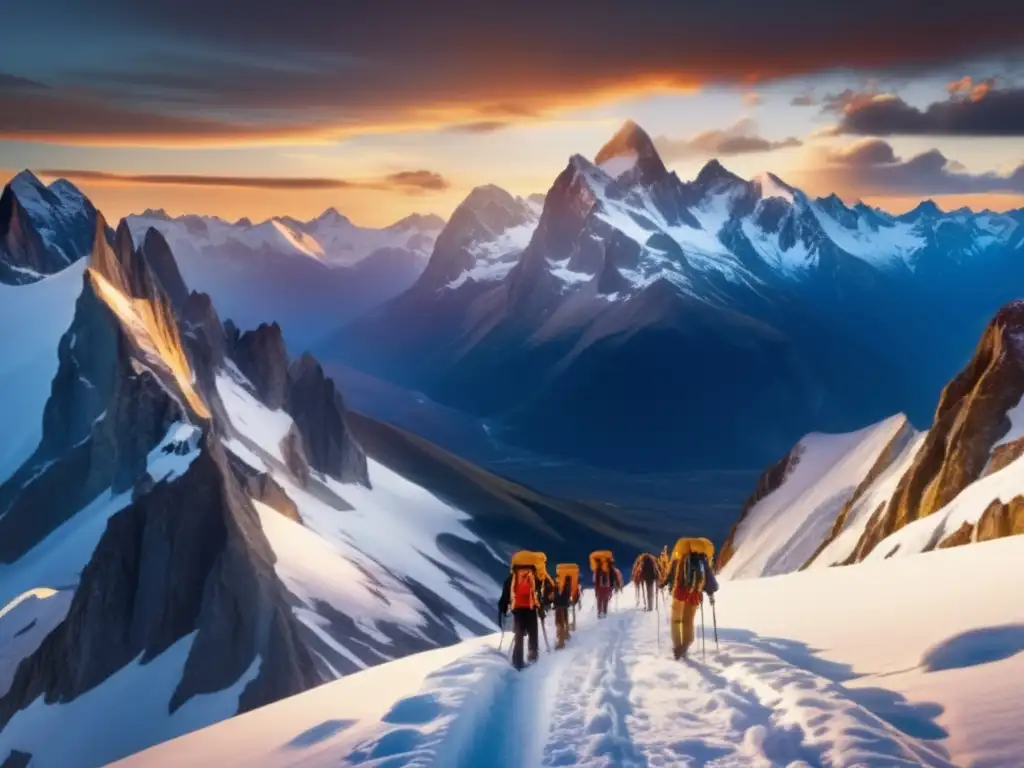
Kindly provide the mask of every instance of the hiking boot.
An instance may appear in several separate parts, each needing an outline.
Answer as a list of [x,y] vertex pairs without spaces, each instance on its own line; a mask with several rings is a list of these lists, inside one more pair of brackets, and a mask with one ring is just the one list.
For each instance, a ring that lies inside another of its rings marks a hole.
[[675,660],[680,660],[686,656],[686,651],[681,647],[675,647],[673,650]]

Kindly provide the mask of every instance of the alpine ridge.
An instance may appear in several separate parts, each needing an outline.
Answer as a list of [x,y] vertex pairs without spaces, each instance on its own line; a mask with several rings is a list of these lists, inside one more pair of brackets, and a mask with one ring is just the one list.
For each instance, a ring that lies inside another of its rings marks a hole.
[[[553,183],[533,224],[520,214],[512,196],[487,187],[469,194],[439,236],[428,267],[414,286],[315,346],[324,364],[349,366],[483,419],[494,439],[533,451],[603,467],[638,471],[763,466],[809,431],[844,431],[902,411],[917,425],[927,424],[943,384],[961,363],[989,316],[1024,286],[1020,212],[942,212],[933,202],[901,217],[832,196],[815,200],[770,172],[745,181],[712,159],[690,183],[665,168],[648,134],[630,121],[598,153],[594,162],[575,154]],[[479,208],[500,212],[499,223],[483,226]],[[518,248],[510,248],[508,233],[515,231]]]
[[1024,302],[1016,301],[1001,308],[986,327],[969,363],[943,390],[931,427],[923,432],[914,429],[901,414],[851,434],[805,436],[783,461],[767,470],[724,546],[718,563],[727,576],[748,577],[898,557],[1024,533],[1024,483],[1020,482],[1024,447],[1024,343]]

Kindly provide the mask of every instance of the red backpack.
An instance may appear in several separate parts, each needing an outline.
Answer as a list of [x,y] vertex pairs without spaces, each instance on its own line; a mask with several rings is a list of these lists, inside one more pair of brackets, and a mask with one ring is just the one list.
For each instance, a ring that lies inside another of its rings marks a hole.
[[528,609],[535,609],[540,605],[537,593],[536,577],[532,569],[527,568],[513,569],[511,589],[511,602],[513,610]]

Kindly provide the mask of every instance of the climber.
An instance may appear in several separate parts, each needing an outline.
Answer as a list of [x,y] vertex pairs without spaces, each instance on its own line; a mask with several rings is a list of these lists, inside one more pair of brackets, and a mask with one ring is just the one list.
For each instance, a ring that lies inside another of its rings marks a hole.
[[543,615],[543,607],[541,599],[541,585],[538,573],[538,565],[542,565],[536,552],[521,551],[512,556],[510,573],[505,581],[498,607],[500,623],[510,610],[513,616],[514,626],[512,661],[514,667],[518,670],[524,669],[523,649],[524,637],[528,642],[528,652],[527,663],[533,663],[538,658],[538,619]]
[[556,568],[556,581],[553,600],[555,611],[556,635],[556,649],[561,649],[570,638],[570,628],[569,613],[577,587],[579,569],[577,565],[571,564],[558,564]]
[[680,538],[676,543],[671,556],[669,570],[663,583],[672,587],[671,629],[674,657],[678,659],[685,656],[694,639],[694,623],[697,610],[702,604],[704,592],[708,594],[713,605],[718,585],[713,570],[714,547],[710,541],[704,538]]
[[653,611],[655,607],[655,585],[661,578],[656,557],[648,552],[638,556],[633,569],[633,579],[637,586],[638,593],[643,592],[645,603],[645,611]]
[[603,618],[607,616],[608,605],[612,594],[614,590],[621,590],[622,586],[621,574],[614,565],[614,557],[610,551],[604,550],[592,552],[590,556],[590,564],[593,575],[593,580],[598,618]]

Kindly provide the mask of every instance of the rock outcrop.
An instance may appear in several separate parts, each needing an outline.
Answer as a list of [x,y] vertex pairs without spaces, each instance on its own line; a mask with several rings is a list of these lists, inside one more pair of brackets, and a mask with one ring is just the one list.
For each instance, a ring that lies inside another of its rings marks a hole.
[[242,333],[232,344],[231,357],[240,370],[253,385],[261,401],[272,410],[281,409],[285,404],[289,383],[288,356],[280,326],[276,323],[262,324],[254,330]]
[[311,468],[345,483],[358,483],[369,486],[366,457],[361,447],[355,439],[347,422],[343,399],[332,379],[326,377],[320,364],[310,355],[304,354],[288,368],[288,388],[285,409],[292,417],[302,438],[303,451]]
[[851,557],[851,562],[862,560],[885,537],[914,521],[928,516],[945,506],[970,484],[982,477],[992,457],[993,448],[1012,428],[1007,413],[1019,403],[1024,392],[1024,302],[1014,302],[1001,309],[986,329],[971,361],[943,390],[936,412],[934,422],[921,448],[883,513],[873,518]]
[[18,669],[8,694],[0,700],[0,726],[41,695],[49,702],[70,702],[137,658],[142,665],[194,633],[184,672],[169,703],[171,713],[195,695],[222,690],[236,681],[258,660],[259,671],[240,696],[240,709],[244,711],[306,689],[321,682],[308,651],[300,641],[297,620],[291,615],[285,590],[273,573],[273,555],[251,503],[234,479],[222,448],[206,435],[188,469],[173,481],[159,483],[121,512],[112,517],[80,581],[66,619]]

